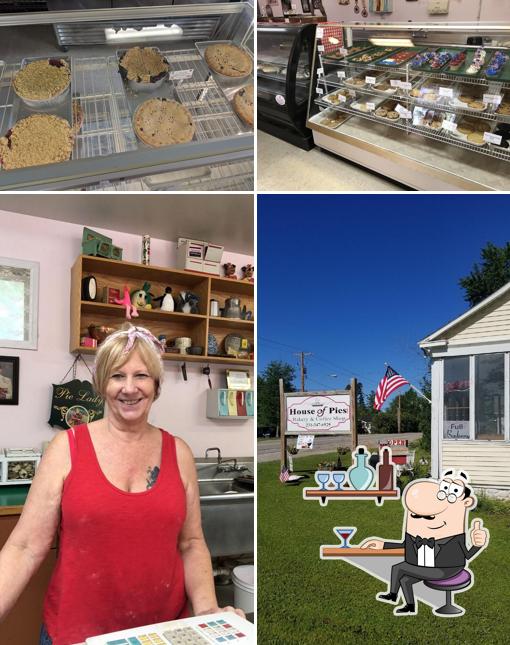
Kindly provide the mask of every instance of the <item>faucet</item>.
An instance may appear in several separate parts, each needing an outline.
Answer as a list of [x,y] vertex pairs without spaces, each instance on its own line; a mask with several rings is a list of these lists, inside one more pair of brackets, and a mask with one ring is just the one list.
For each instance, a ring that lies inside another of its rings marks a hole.
[[217,460],[218,466],[220,465],[222,460],[221,457],[221,452],[219,448],[217,447],[213,447],[206,449],[205,454],[205,456],[206,460],[208,457],[208,453],[211,451],[217,451]]
[[240,472],[248,469],[246,466],[237,466],[237,459],[235,458],[222,459],[220,449],[217,447],[212,447],[205,450],[205,458],[208,458],[208,453],[211,451],[217,451],[217,473],[230,472]]

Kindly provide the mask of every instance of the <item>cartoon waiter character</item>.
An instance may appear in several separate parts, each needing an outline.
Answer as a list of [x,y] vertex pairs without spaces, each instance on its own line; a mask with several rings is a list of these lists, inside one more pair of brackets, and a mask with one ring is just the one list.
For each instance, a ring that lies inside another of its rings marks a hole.
[[394,610],[394,615],[411,615],[416,613],[413,585],[420,581],[429,580],[442,580],[453,577],[465,568],[466,560],[471,560],[488,544],[489,536],[488,530],[482,527],[482,519],[473,519],[469,533],[470,547],[466,545],[466,533],[469,511],[476,506],[476,499],[467,485],[469,476],[460,471],[456,477],[451,469],[445,473],[440,481],[429,479],[412,481],[406,488],[403,497],[403,504],[406,511],[403,528],[404,538],[402,542],[388,542],[378,538],[368,538],[359,545],[364,549],[384,549],[405,548],[405,560],[392,566],[390,588],[387,593],[380,593],[376,596],[379,601],[396,604],[400,587],[406,604]]

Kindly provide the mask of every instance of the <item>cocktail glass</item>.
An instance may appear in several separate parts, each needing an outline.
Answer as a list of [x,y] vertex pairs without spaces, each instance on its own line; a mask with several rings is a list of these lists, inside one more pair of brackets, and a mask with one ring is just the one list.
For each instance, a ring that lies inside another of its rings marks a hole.
[[329,480],[331,475],[330,471],[316,471],[315,474],[315,480],[322,490],[326,490],[326,485]]
[[356,527],[334,527],[334,531],[337,536],[342,542],[341,548],[350,548],[349,543],[350,539],[357,529]]
[[341,490],[341,485],[344,480],[345,480],[346,474],[344,471],[334,471],[330,474],[333,480],[336,485],[336,490]]

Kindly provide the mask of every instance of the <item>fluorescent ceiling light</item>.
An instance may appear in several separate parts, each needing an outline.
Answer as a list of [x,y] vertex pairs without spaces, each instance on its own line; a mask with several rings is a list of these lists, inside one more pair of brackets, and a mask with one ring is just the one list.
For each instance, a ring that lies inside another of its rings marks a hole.
[[369,42],[374,45],[378,46],[401,47],[414,47],[414,44],[412,40],[407,38],[382,38],[372,37],[374,38],[369,38]]
[[105,28],[105,37],[107,42],[125,43],[155,40],[169,40],[182,37],[183,33],[183,29],[179,26],[175,24],[169,27],[163,24],[159,24],[151,27],[145,27],[139,30],[132,28],[121,29],[117,30],[110,28]]

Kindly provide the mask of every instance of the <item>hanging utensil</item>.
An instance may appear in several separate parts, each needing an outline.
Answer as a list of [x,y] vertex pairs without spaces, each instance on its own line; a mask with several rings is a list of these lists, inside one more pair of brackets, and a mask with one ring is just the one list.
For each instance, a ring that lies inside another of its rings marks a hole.
[[354,13],[358,14],[360,11],[358,3],[359,0],[355,0],[354,11]]
[[366,0],[362,0],[362,3],[363,7],[361,13],[361,14],[363,18],[367,18],[368,17],[368,13],[366,5]]
[[188,380],[187,375],[186,363],[184,363],[181,365],[181,369],[184,381],[186,381]]
[[210,373],[211,373],[209,365],[207,365],[207,366],[203,368],[202,373],[208,377],[208,384],[210,389],[212,389],[212,386],[210,378]]

